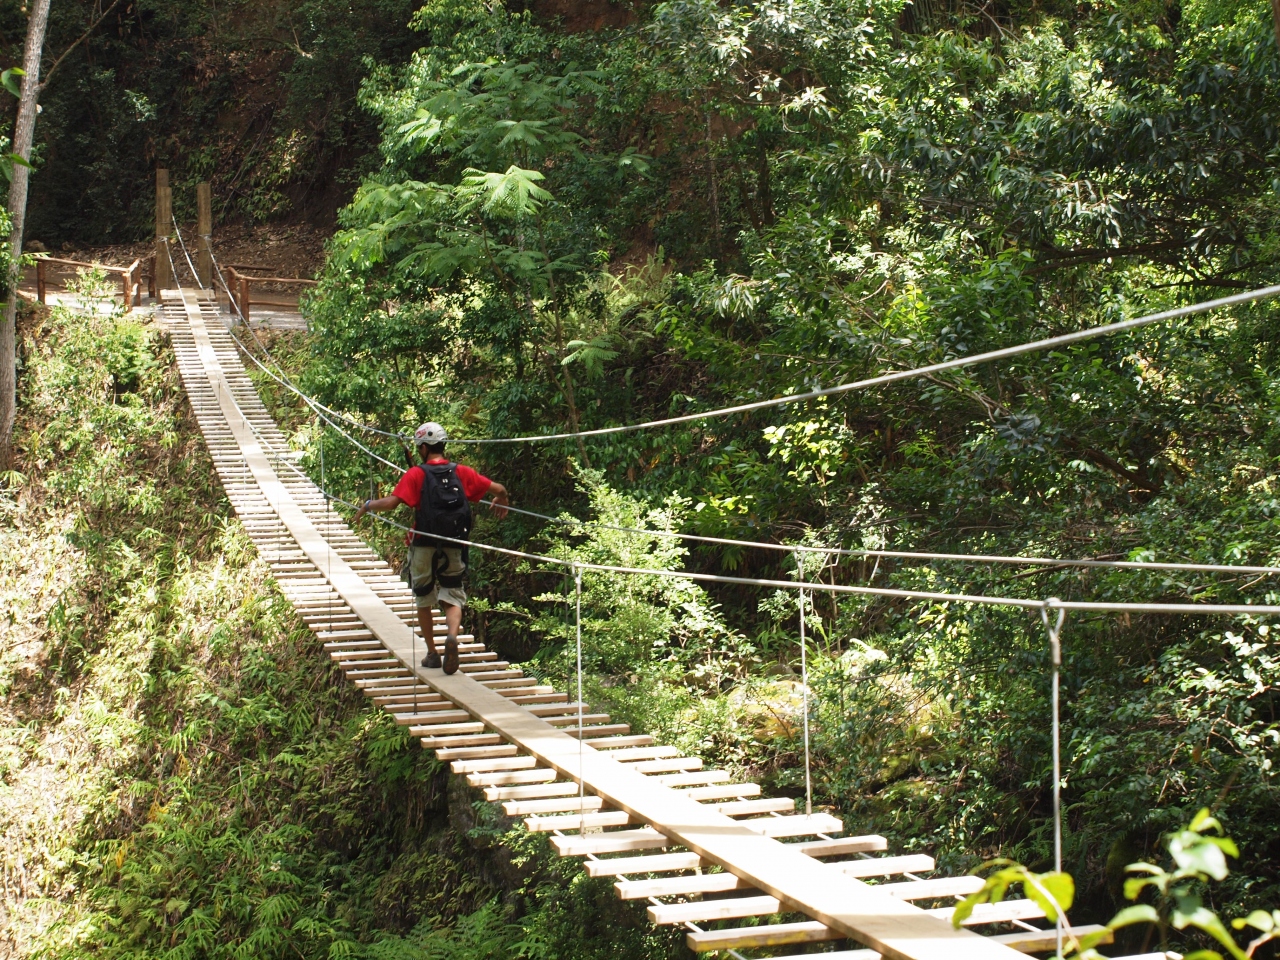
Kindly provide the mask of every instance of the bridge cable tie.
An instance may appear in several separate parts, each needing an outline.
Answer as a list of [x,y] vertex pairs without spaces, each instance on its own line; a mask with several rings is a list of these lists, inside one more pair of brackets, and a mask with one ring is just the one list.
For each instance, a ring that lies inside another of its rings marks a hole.
[[[642,530],[561,517],[554,517],[508,505],[512,511],[547,521],[568,525],[591,526],[614,531],[661,537],[670,537],[699,542],[787,551],[801,551],[845,556],[876,557],[876,571],[881,558],[891,558],[1031,565],[1091,567],[1247,574],[1280,574],[1280,567],[1226,565],[1222,564],[1168,563],[1095,559],[1077,559],[858,549],[779,544],[727,538],[708,537],[672,531]],[[408,437],[369,426],[327,407],[300,390],[285,376],[278,375],[263,364],[232,332],[228,331],[232,339],[251,361],[276,382],[297,395],[328,425],[369,457],[394,470],[402,468],[366,447],[327,417],[325,413],[362,430],[404,441]],[[283,369],[241,313],[242,321],[261,350],[283,373]],[[213,262],[233,307],[240,312],[221,273],[220,266],[214,257]],[[185,250],[185,244],[175,218],[175,230]],[[876,576],[874,569],[869,581]],[[475,441],[455,440],[460,443]]]
[[[1041,615],[1049,640],[1051,659],[1051,717],[1052,739],[1052,774],[1053,778],[1052,797],[1054,837],[1054,868],[1057,873],[1062,872],[1061,760],[1060,739],[1060,673],[1062,661],[1060,635],[1066,616],[1066,610],[1060,606],[1061,601],[1056,597],[1051,597],[1042,602]],[[1055,900],[1056,920],[1055,924],[1057,957],[1061,958],[1064,922],[1063,909]]]
[[[810,587],[828,592],[958,602],[990,604],[1029,608],[1043,608],[1046,602],[994,596],[953,594],[881,588],[847,586],[819,583],[792,583],[754,578],[741,578],[676,571],[634,568],[596,564],[578,564],[579,568],[618,573],[684,578],[699,581],[734,583],[746,585],[804,589]],[[1130,612],[1168,613],[1271,614],[1280,613],[1280,607],[1266,605],[1230,604],[1095,603],[1078,601],[1065,603],[1055,600],[1054,605],[1061,611],[1068,609]],[[482,549],[541,562],[570,565],[569,561],[486,544],[457,540],[459,545],[470,544]],[[244,416],[243,408],[229,395],[247,427],[254,433],[270,452],[274,452],[272,446]],[[284,465],[308,482],[315,482],[294,464],[281,459]],[[410,533],[414,530],[375,514],[374,519]],[[321,491],[343,506],[356,506],[326,491]],[[231,332],[227,331],[230,337],[239,343]],[[248,354],[261,367],[261,363]],[[653,534],[658,531],[641,531]]]
[[585,837],[585,779],[583,766],[584,760],[584,718],[581,606],[582,586],[582,575],[580,567],[574,562],[572,569],[575,585],[575,615],[577,694],[577,720],[579,752],[578,781],[579,785],[580,817],[579,835]]
[[[812,797],[809,698],[809,685],[807,665],[806,610],[806,594],[802,584],[798,591],[802,685],[803,737],[805,772],[805,811],[808,818],[812,818]],[[797,552],[795,558],[798,580],[803,584],[805,578],[803,555]]]

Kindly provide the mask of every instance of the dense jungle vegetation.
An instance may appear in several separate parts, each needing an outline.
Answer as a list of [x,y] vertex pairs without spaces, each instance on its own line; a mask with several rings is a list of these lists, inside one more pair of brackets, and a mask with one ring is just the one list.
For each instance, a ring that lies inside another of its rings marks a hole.
[[[402,433],[430,417],[467,439],[586,430],[800,391],[1051,335],[1274,282],[1280,244],[1280,57],[1269,6],[1257,0],[1086,4],[814,0],[546,6],[435,0],[421,7],[352,6],[332,28],[333,77],[359,91],[304,141],[353,183],[303,335],[272,338],[270,347],[306,391],[373,426]],[[27,333],[35,361],[23,385],[29,487],[6,508],[6,594],[60,596],[29,608],[25,638],[44,673],[6,732],[8,796],[47,773],[51,730],[99,763],[65,794],[66,849],[33,854],[40,830],[29,825],[5,865],[10,879],[40,861],[48,875],[24,891],[23,950],[44,955],[174,955],[655,956],[682,951],[529,843],[472,813],[464,795],[447,804],[443,775],[324,675],[224,511],[192,439],[156,334],[123,321],[86,333],[57,318]],[[457,447],[454,454],[507,484],[520,508],[619,525],[815,546],[1270,564],[1279,561],[1280,312],[1266,303],[1194,317],[1051,353],[764,412],[579,442]],[[815,798],[856,828],[964,870],[993,855],[1050,863],[1048,647],[1038,616],[1004,608],[819,595],[810,610]],[[1161,837],[1208,805],[1242,848],[1211,902],[1225,917],[1280,903],[1279,649],[1268,620],[1100,614],[1068,617],[1064,638],[1066,862],[1080,889],[1073,920],[1105,921],[1121,904],[1125,864],[1160,857]],[[582,604],[590,699],[619,717],[790,794],[803,792],[795,594],[587,574]],[[808,579],[1032,598],[1280,603],[1274,578],[868,560],[826,554],[806,562]],[[561,680],[572,671],[570,582],[560,573],[474,551],[472,626],[505,655]],[[516,515],[479,523],[477,539],[566,558],[777,579],[799,574],[791,555],[573,527]],[[352,499],[395,482],[265,378],[260,385],[315,466],[323,443],[331,485]],[[102,238],[146,221],[145,161],[134,156],[136,199],[97,207]],[[301,55],[280,86],[310,111],[340,83]],[[214,73],[208,93],[174,98],[166,109],[219,111],[235,72]],[[175,116],[140,120],[172,157],[193,156]],[[188,85],[201,69],[156,47],[139,75],[170,68]],[[49,143],[93,130],[52,116]],[[393,555],[399,534],[366,521],[363,531]],[[120,34],[109,41],[124,64],[145,46]],[[118,385],[116,350],[138,367],[131,388]],[[285,212],[234,194],[240,215]],[[96,395],[56,379],[98,376]],[[402,14],[398,34],[363,27]],[[95,357],[85,336],[120,345]],[[362,437],[399,463],[397,445]]]

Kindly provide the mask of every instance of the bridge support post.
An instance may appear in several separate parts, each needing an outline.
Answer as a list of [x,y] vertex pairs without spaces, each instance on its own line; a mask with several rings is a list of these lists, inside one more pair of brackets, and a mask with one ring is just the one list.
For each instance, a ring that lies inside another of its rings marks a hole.
[[172,218],[172,196],[169,181],[169,173],[167,169],[156,169],[156,231],[155,236],[156,248],[154,266],[155,296],[159,297],[164,289],[174,289],[174,279],[169,248]]
[[212,247],[212,207],[211,184],[207,182],[197,184],[197,260],[196,265],[200,286],[204,289],[213,289]]

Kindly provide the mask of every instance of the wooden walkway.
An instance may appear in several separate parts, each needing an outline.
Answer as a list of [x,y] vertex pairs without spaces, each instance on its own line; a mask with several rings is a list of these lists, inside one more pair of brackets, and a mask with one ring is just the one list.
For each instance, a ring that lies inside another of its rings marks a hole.
[[582,857],[591,877],[614,877],[620,898],[645,902],[652,923],[684,925],[692,951],[780,948],[823,941],[852,940],[851,949],[821,956],[854,960],[995,960],[1054,949],[1054,933],[1026,923],[1044,915],[1027,899],[977,909],[969,924],[985,933],[952,929],[948,918],[956,899],[980,885],[973,877],[918,878],[935,867],[928,855],[880,856],[888,844],[879,836],[837,837],[843,824],[829,814],[797,815],[791,798],[761,798],[759,785],[740,782],[599,713],[587,713],[583,742],[576,738],[578,705],[464,635],[460,671],[452,676],[416,666],[424,648],[414,635],[415,599],[393,570],[329,509],[321,490],[287,466],[296,456],[262,404],[213,302],[191,292],[163,291],[160,315],[170,331],[184,383],[227,496],[285,594],[317,637],[318,645],[375,704],[389,711],[443,761],[533,831],[546,832],[560,855]]

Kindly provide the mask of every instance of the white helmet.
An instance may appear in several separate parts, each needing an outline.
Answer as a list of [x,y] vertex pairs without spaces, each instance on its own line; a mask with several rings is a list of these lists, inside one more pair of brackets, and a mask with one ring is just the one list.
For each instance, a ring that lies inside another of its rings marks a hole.
[[427,422],[418,427],[414,436],[415,446],[427,445],[434,446],[448,441],[447,433],[441,425],[435,422]]

